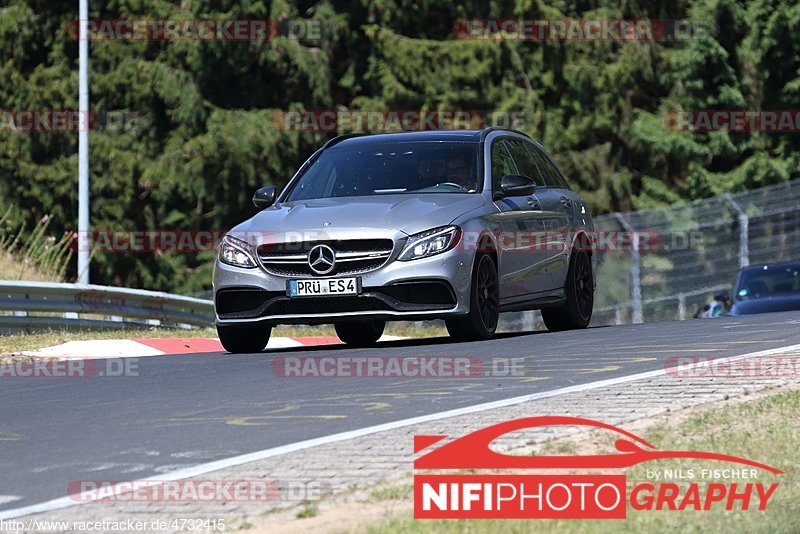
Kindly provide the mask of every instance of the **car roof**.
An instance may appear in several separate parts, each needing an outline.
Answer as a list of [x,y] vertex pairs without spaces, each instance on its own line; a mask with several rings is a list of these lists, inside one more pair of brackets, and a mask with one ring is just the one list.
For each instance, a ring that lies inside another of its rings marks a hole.
[[800,261],[791,261],[787,262],[769,263],[765,263],[753,264],[748,266],[741,269],[742,272],[758,270],[762,270],[766,267],[767,268],[797,267],[800,267]]
[[322,148],[329,148],[334,146],[351,148],[381,143],[427,142],[447,141],[454,142],[480,142],[487,135],[493,131],[501,131],[517,133],[529,137],[525,134],[514,130],[495,127],[478,130],[431,130],[373,134],[352,134],[340,136],[330,140]]

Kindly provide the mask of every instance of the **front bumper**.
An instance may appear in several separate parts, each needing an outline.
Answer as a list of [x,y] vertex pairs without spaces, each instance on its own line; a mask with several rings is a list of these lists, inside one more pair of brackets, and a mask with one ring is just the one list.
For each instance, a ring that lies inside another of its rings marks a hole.
[[[333,296],[290,298],[286,295],[286,280],[311,277],[283,276],[269,273],[260,267],[247,269],[231,266],[216,260],[214,272],[214,299],[217,324],[236,324],[262,322],[272,324],[321,324],[354,320],[380,319],[387,320],[422,320],[469,313],[469,290],[474,254],[457,246],[447,252],[427,258],[404,262],[395,260],[397,250],[386,264],[376,270],[356,275],[361,279],[361,293],[356,296]],[[331,277],[314,277],[322,279]]]

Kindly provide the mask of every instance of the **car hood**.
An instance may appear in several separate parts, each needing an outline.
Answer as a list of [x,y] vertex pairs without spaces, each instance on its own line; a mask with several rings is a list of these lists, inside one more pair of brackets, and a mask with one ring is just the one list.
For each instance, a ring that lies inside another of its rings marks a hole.
[[732,307],[731,311],[731,315],[744,315],[785,311],[800,310],[800,294],[793,294],[789,295],[782,295],[758,298],[740,301],[736,301]]
[[367,228],[399,230],[409,235],[448,224],[464,213],[482,206],[486,202],[480,194],[423,194],[416,196],[404,194],[363,197],[346,197],[287,202],[275,205],[263,211],[236,227],[233,231],[253,231],[284,232],[325,229],[331,231],[346,229],[363,229]]

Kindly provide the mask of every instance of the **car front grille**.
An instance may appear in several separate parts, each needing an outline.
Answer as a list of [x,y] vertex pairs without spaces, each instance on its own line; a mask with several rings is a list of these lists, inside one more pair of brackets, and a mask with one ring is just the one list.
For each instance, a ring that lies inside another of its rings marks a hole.
[[[351,275],[364,273],[377,269],[387,262],[391,255],[394,243],[391,239],[350,239],[348,240],[310,241],[290,243],[264,244],[259,246],[257,250],[258,259],[265,270],[269,273],[284,277],[297,276],[314,276]],[[321,275],[315,273],[308,264],[308,253],[316,246],[323,244],[333,248],[336,259],[336,265],[334,271]]]

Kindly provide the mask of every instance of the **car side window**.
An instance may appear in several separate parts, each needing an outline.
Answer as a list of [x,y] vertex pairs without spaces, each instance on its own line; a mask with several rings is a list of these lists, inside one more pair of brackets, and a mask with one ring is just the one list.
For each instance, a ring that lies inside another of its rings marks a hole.
[[526,143],[529,153],[533,156],[542,172],[544,180],[548,186],[558,188],[570,190],[570,188],[564,177],[546,154],[538,147],[530,143]]
[[517,139],[507,139],[506,142],[513,159],[520,174],[528,177],[534,179],[538,186],[546,185],[541,169],[537,165],[532,155],[525,147],[524,143]]
[[500,183],[503,176],[511,174],[518,174],[513,160],[501,137],[493,140],[491,147],[491,162],[493,189],[494,193],[500,191]]

